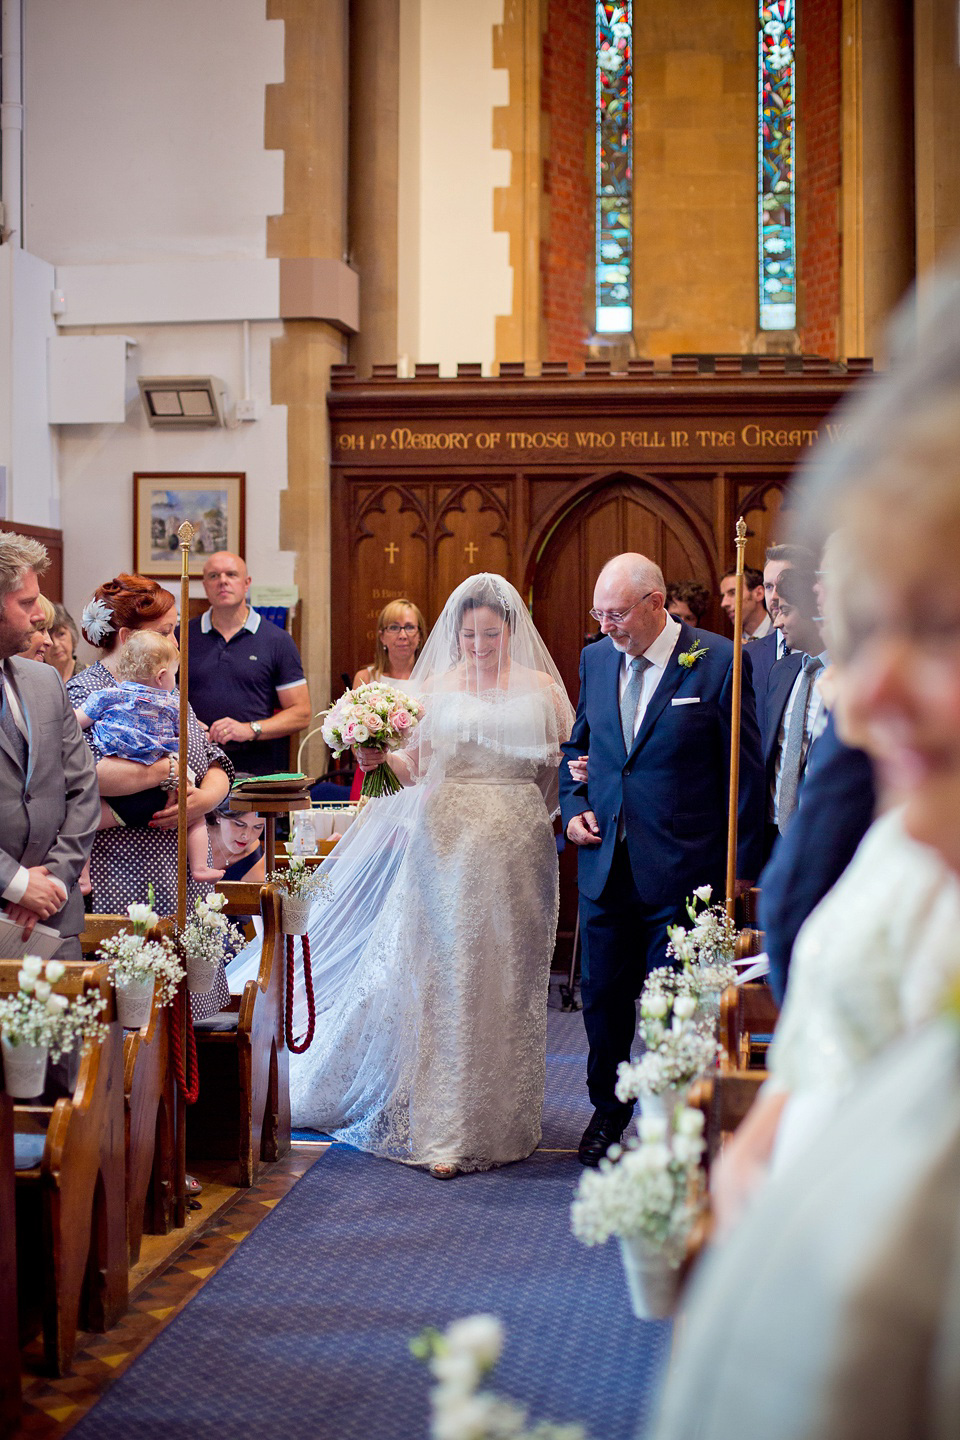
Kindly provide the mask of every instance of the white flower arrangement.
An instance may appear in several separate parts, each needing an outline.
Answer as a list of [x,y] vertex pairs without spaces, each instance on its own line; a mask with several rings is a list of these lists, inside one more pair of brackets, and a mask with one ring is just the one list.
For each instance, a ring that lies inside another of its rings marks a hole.
[[703,1178],[699,1163],[705,1147],[703,1114],[697,1110],[686,1108],[678,1110],[673,1127],[665,1119],[641,1117],[638,1137],[629,1139],[624,1147],[613,1146],[597,1167],[583,1172],[571,1209],[571,1222],[574,1235],[586,1245],[602,1244],[613,1235],[626,1239],[644,1239],[661,1252],[670,1265],[677,1268],[683,1259],[690,1232],[704,1205]]
[[316,868],[308,866],[302,857],[292,856],[289,861],[288,868],[271,871],[266,880],[275,885],[289,896],[299,899],[304,899],[308,897],[330,899],[332,895],[332,883],[329,876]]
[[442,1334],[431,1326],[410,1343],[411,1354],[427,1363],[436,1382],[431,1393],[431,1440],[587,1440],[583,1427],[577,1424],[558,1425],[542,1422],[528,1431],[526,1410],[490,1392],[479,1390],[480,1383],[494,1368],[502,1352],[503,1334],[499,1320],[492,1315],[478,1314],[453,1322]]
[[90,644],[100,647],[108,634],[114,632],[113,609],[95,595],[83,609],[81,616],[81,627]]
[[[666,1028],[656,1047],[650,1049],[635,1062],[624,1061],[619,1064],[615,1092],[618,1099],[625,1103],[635,1100],[642,1094],[659,1095],[668,1090],[689,1086],[702,1074],[715,1066],[721,1050],[711,1026],[694,1022],[691,1016],[683,1018],[675,1014],[670,1027]],[[696,1004],[692,997],[682,997],[695,1008]]]
[[[422,703],[406,693],[382,682],[373,682],[346,692],[326,714],[321,730],[324,741],[336,756],[357,745],[382,750],[385,754],[406,747],[425,713]],[[385,761],[364,777],[361,795],[373,798],[399,791],[403,786]]]
[[198,897],[195,903],[195,915],[178,933],[177,939],[181,954],[191,961],[203,962],[211,966],[217,965],[224,957],[229,949],[238,950],[247,944],[246,938],[238,927],[230,923],[222,911],[227,902],[227,896],[212,892],[205,899]]
[[669,926],[667,954],[680,961],[691,980],[694,992],[699,995],[707,991],[721,992],[736,980],[736,970],[732,963],[735,951],[737,931],[723,904],[710,905],[712,887],[706,885],[696,888],[686,904],[687,913],[692,923],[690,930],[680,926]]
[[133,903],[126,908],[134,933],[105,938],[100,944],[99,953],[109,964],[111,978],[115,986],[153,980],[158,1005],[163,1006],[171,1005],[185,972],[172,941],[166,936],[155,942],[146,938],[149,931],[158,923],[159,917],[152,907],[154,895],[152,884],[148,887],[149,903]]
[[56,993],[52,988],[64,977],[64,964],[53,959],[45,964],[39,956],[24,956],[18,976],[19,993],[0,1000],[0,1030],[8,1044],[46,1047],[51,1060],[56,1061],[62,1054],[88,1042],[105,1039],[109,1032],[108,1025],[101,1020],[104,1001],[100,994],[93,992],[78,997],[71,1003],[67,996]]

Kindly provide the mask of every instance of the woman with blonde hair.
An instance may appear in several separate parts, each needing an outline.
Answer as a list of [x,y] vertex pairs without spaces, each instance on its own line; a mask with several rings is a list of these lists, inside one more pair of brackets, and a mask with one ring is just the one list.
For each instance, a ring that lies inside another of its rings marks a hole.
[[418,607],[404,597],[389,602],[381,611],[377,621],[376,631],[377,635],[375,657],[372,663],[358,671],[353,682],[354,688],[383,678],[401,681],[408,680],[427,635],[424,618]]
[[43,612],[44,617],[43,622],[36,626],[30,638],[29,644],[22,657],[43,663],[52,644],[51,629],[55,619],[56,611],[54,605],[41,593],[38,597],[38,603]]

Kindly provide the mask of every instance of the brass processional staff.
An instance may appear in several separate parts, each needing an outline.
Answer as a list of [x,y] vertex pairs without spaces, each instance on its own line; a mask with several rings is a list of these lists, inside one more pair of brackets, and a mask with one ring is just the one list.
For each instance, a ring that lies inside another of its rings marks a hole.
[[745,547],[747,532],[746,522],[741,515],[736,524],[736,577],[734,631],[734,654],[731,711],[731,736],[726,885],[726,911],[732,921],[734,915],[737,862],[739,778],[742,680],[742,609]]
[[187,788],[188,697],[189,550],[195,534],[195,528],[186,520],[178,530],[181,559],[179,706],[179,766],[177,844],[177,904],[176,921],[179,932],[186,925],[187,898]]

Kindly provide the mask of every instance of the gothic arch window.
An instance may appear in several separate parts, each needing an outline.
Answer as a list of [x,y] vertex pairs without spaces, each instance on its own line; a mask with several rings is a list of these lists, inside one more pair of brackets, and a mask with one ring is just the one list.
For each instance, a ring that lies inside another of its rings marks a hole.
[[613,3],[598,0],[596,7],[596,295],[595,329],[599,333],[628,333],[633,330],[632,299],[632,89],[633,69],[632,46],[632,5],[629,0]]
[[765,331],[796,329],[795,136],[795,0],[778,0],[759,6],[758,43],[758,135],[759,199],[758,248],[759,328]]

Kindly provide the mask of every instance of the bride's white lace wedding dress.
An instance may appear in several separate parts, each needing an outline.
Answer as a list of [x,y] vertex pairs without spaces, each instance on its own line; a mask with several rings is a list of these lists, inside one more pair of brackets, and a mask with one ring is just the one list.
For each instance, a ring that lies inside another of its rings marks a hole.
[[[318,1012],[315,1041],[305,1055],[289,1057],[293,1124],[335,1133],[338,1139],[395,1160],[422,1165],[453,1163],[465,1171],[522,1159],[538,1146],[545,1073],[546,1000],[558,909],[558,865],[554,834],[544,796],[556,769],[526,755],[509,737],[556,729],[569,702],[551,686],[523,694],[439,692],[427,697],[431,762],[419,785],[369,805],[330,872],[335,892],[334,919],[323,903],[315,905],[310,935],[315,957],[339,941],[329,930],[344,920],[336,904],[365,869],[365,828],[390,853],[379,856],[388,871],[398,849],[403,856],[368,903],[378,908],[342,981],[332,987],[329,1007]],[[556,712],[537,725],[536,708]],[[324,963],[316,967],[322,988]]]

